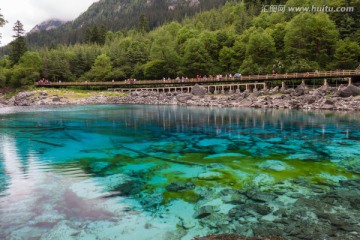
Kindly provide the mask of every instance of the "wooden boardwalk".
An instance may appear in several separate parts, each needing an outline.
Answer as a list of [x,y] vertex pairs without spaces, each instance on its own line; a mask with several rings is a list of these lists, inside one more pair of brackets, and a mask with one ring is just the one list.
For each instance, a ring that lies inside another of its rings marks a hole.
[[322,71],[318,72],[296,73],[275,74],[257,75],[250,75],[237,77],[207,78],[174,79],[158,80],[116,81],[104,82],[60,82],[50,82],[46,83],[36,82],[35,85],[41,87],[56,87],[79,86],[96,86],[128,88],[140,88],[156,86],[156,87],[165,86],[182,86],[193,85],[197,83],[202,84],[212,85],[221,84],[226,84],[246,82],[255,82],[260,81],[269,82],[279,80],[286,81],[284,80],[307,79],[313,79],[336,78],[343,78],[360,77],[360,70],[339,70],[337,71]]

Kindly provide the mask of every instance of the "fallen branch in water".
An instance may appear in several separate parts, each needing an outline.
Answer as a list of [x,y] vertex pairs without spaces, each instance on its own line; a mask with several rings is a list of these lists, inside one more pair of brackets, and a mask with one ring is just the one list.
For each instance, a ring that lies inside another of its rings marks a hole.
[[138,151],[134,149],[129,148],[122,145],[119,146],[121,147],[128,150],[135,152],[139,154],[147,157],[151,157],[159,159],[165,161],[175,163],[187,165],[196,165],[200,166],[202,165],[198,163],[188,162],[178,160],[156,156],[139,151]]
[[29,140],[36,142],[45,144],[56,147],[64,147],[64,144],[58,144],[45,141],[41,140],[33,139],[32,138]]

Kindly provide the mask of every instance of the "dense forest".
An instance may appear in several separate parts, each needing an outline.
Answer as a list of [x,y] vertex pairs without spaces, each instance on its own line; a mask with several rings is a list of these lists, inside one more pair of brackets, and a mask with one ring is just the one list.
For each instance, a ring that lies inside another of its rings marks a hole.
[[[140,12],[137,16],[138,20],[135,26],[126,30],[114,31],[102,24],[89,26],[86,30],[84,37],[85,43],[61,44],[30,50],[24,49],[21,56],[14,58],[13,53],[0,59],[0,86],[10,85],[15,87],[31,84],[39,78],[45,78],[51,81],[117,81],[129,78],[144,79],[157,79],[180,76],[193,77],[197,75],[222,74],[240,72],[244,74],[254,74],[269,73],[274,70],[280,73],[287,72],[298,72],[333,69],[354,69],[359,66],[360,54],[360,0],[323,0],[309,1],[289,0],[287,1],[228,1],[224,6],[206,11],[202,11],[193,16],[185,17],[178,21],[170,20],[151,30],[149,16]],[[269,11],[269,4],[286,4],[287,7],[310,6],[354,7],[354,11],[346,12],[326,12],[322,11],[310,12],[300,11],[296,12],[284,11]]]

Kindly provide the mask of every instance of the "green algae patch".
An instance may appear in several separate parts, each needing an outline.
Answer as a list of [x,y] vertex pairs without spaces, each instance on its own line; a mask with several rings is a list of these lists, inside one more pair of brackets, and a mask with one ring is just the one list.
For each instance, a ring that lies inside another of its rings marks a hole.
[[[223,177],[216,179],[210,181],[214,183],[211,185],[215,185],[223,187],[230,187],[236,189],[243,189],[244,185],[244,184],[248,179],[248,177],[239,175],[239,174],[231,170],[223,169],[215,169],[217,170],[212,170],[213,172],[217,172],[221,174],[222,176]],[[204,186],[209,185],[209,180],[196,179],[198,180],[194,180],[194,183]]]
[[209,154],[203,153],[185,153],[187,154],[183,154],[178,160],[185,162],[191,162],[204,164],[209,162],[203,158]]
[[[331,178],[333,176],[339,176],[343,177],[347,179],[351,179],[355,177],[352,173],[349,172],[344,168],[340,166],[336,163],[332,163],[329,161],[320,161],[318,162],[298,160],[285,160],[284,162],[290,166],[290,168],[283,171],[278,171],[280,172],[274,171],[265,170],[263,171],[275,178],[276,181],[282,181],[288,179],[293,179],[302,177],[314,182],[318,182],[322,178],[321,182],[324,182],[326,178],[320,176],[325,174]],[[332,179],[328,179],[327,181]]]
[[183,190],[185,191],[175,192],[169,192],[167,191],[163,193],[163,204],[169,203],[171,201],[175,199],[181,199],[186,202],[191,203],[195,203],[199,201],[200,199],[200,195],[199,195],[192,190]]

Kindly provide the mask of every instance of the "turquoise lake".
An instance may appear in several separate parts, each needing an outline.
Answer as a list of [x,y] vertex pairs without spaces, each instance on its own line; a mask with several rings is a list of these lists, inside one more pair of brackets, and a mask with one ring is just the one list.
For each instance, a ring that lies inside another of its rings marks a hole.
[[181,239],[188,240],[209,234],[234,233],[244,236],[277,235],[292,239],[360,239],[360,113],[343,112],[206,108],[194,107],[124,105],[96,105],[91,106],[35,107],[12,107],[0,109],[0,239],[86,239],[162,240]]

